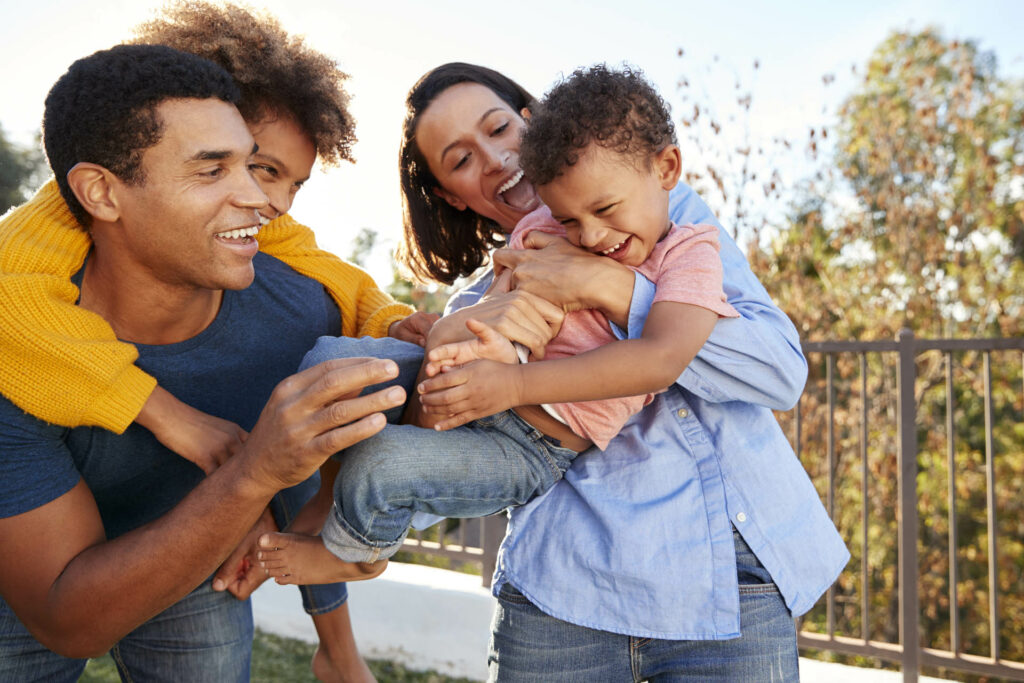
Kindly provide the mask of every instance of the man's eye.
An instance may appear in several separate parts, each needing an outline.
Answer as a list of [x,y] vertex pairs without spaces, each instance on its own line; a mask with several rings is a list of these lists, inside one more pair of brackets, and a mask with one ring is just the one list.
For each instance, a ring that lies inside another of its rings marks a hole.
[[199,174],[207,177],[214,178],[218,177],[224,173],[224,169],[221,167],[216,167],[218,168],[209,169]]

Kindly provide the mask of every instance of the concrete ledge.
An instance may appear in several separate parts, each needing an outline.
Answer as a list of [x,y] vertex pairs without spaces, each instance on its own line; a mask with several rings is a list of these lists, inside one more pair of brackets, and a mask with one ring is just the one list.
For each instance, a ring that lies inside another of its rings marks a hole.
[[[372,580],[349,584],[349,606],[358,646],[365,657],[393,661],[413,670],[434,670],[447,675],[484,681],[486,677],[486,654],[495,599],[480,584],[480,577],[425,566],[391,563],[382,576]],[[317,640],[310,618],[302,611],[297,588],[267,582],[253,595],[253,608],[256,625],[265,631],[313,642]],[[801,679],[809,683],[901,683],[902,673],[866,669],[800,658]],[[937,679],[920,677],[921,683],[942,683]]]

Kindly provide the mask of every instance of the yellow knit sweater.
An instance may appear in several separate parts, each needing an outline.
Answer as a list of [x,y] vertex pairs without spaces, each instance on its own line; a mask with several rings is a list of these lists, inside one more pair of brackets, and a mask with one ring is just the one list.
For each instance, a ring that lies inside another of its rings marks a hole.
[[[133,345],[119,341],[103,317],[75,305],[79,291],[69,278],[81,268],[92,241],[68,210],[55,181],[50,179],[29,202],[8,212],[0,221],[0,392],[22,409],[46,421],[65,426],[100,426],[120,434],[137,416],[156,385],[156,380],[134,365],[138,353]],[[264,227],[259,234],[260,249],[284,262],[298,272],[322,283],[340,308],[343,336],[386,336],[389,326],[414,311],[381,291],[366,272],[317,247],[313,232],[285,214]]]

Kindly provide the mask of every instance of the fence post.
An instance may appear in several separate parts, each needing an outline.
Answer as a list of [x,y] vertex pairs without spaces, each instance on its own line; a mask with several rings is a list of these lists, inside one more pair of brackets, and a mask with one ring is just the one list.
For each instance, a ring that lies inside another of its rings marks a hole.
[[916,375],[916,359],[914,333],[905,327],[897,335],[899,354],[898,377],[898,424],[899,444],[897,456],[899,510],[898,524],[899,620],[899,632],[902,651],[903,680],[907,683],[918,681],[920,650],[917,541],[918,537],[918,518],[916,484],[918,452],[915,391]]
[[490,588],[492,577],[496,567],[496,560],[499,547],[504,537],[507,525],[507,515],[500,513],[486,517],[482,520],[483,524],[482,544],[483,548],[482,569],[482,585],[486,588]]

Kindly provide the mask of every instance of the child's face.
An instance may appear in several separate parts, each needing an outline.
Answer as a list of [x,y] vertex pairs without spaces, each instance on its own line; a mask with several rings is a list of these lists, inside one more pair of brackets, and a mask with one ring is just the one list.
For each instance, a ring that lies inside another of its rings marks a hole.
[[671,145],[655,155],[649,169],[638,168],[633,159],[592,143],[583,150],[576,164],[568,167],[550,183],[536,189],[555,217],[565,228],[572,243],[594,253],[607,256],[627,265],[636,267],[644,262],[669,229],[668,208],[668,193],[678,181],[681,161],[678,147]]

